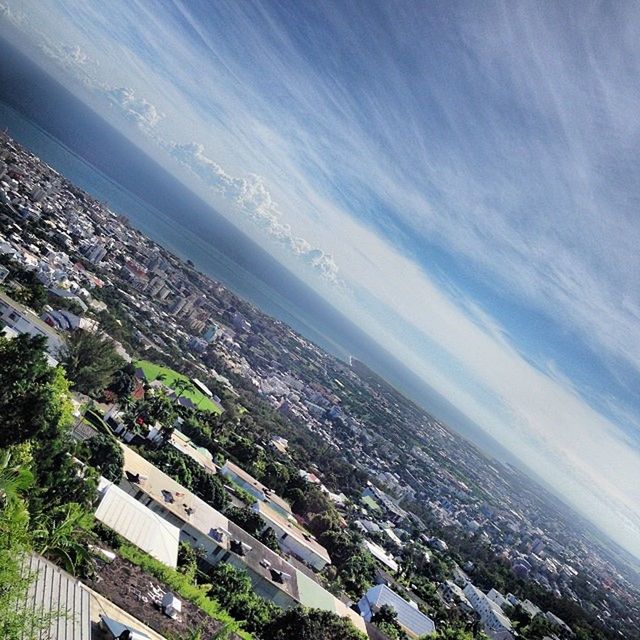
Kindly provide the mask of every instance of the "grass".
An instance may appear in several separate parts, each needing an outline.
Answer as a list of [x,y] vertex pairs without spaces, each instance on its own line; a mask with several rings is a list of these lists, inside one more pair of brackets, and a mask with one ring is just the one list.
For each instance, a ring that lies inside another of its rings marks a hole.
[[[190,381],[188,377],[169,368],[158,365],[146,360],[135,361],[135,366],[141,368],[149,381],[155,380],[160,376],[164,376],[162,382],[169,387],[174,389],[177,382],[185,380]],[[188,398],[200,409],[212,412],[217,414],[221,414],[221,409],[214,401],[198,390],[194,388],[184,391],[181,396]]]
[[118,553],[121,557],[138,566],[142,569],[167,585],[186,600],[196,605],[209,616],[223,624],[225,629],[236,634],[244,640],[253,640],[252,635],[242,630],[239,623],[215,600],[207,596],[203,588],[193,584],[188,577],[173,569],[138,549],[137,547],[125,542],[118,548]]

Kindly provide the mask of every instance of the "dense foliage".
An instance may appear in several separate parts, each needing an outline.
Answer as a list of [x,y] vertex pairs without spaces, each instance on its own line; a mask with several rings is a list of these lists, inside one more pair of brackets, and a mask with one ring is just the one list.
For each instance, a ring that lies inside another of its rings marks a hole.
[[124,360],[117,354],[112,340],[102,335],[79,329],[69,335],[62,355],[65,369],[68,377],[74,384],[74,389],[88,395],[95,394],[106,388],[115,372],[122,366]]

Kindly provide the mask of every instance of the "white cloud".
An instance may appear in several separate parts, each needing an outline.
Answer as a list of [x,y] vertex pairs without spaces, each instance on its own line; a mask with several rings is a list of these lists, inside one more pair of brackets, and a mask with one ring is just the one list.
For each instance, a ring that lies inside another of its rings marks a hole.
[[333,283],[338,283],[338,266],[331,255],[318,248],[313,247],[306,239],[296,236],[289,225],[282,222],[282,213],[273,198],[262,177],[252,173],[244,177],[236,177],[229,174],[216,162],[207,156],[203,145],[193,142],[184,144],[169,143],[168,147],[171,155],[196,175],[211,189],[229,199],[254,223],[265,230],[269,236],[283,245],[297,257],[312,267],[325,279]]
[[[327,29],[293,33],[274,6],[219,1],[204,15],[195,15],[196,5],[154,6],[127,0],[107,11],[98,3],[69,2],[63,11],[51,0],[33,4],[42,31],[64,12],[69,42],[77,43],[101,64],[95,87],[136,86],[135,94],[121,88],[116,99],[134,121],[153,122],[154,139],[203,141],[169,148],[174,157],[291,254],[325,276],[318,288],[442,393],[556,485],[562,493],[626,544],[638,539],[637,453],[610,421],[588,407],[568,381],[559,355],[544,373],[528,363],[498,320],[459,290],[441,288],[415,264],[434,247],[456,256],[469,281],[479,282],[545,316],[603,356],[615,374],[622,363],[640,375],[640,282],[637,165],[640,122],[636,115],[640,74],[639,17],[633,4],[576,13],[537,5],[490,5],[462,20],[453,7],[444,19],[431,5],[381,5],[382,22],[353,3],[327,15]],[[337,279],[341,279],[382,301],[379,309],[365,308],[324,284]],[[637,416],[615,397],[609,402],[628,423],[637,423]],[[402,336],[396,317],[409,324],[418,338]],[[429,352],[428,343],[436,343],[448,358]],[[294,16],[305,27],[306,16]]]
[[139,97],[133,89],[124,87],[107,89],[105,92],[110,102],[119,108],[124,116],[126,118],[143,128],[154,128],[164,116],[156,107],[143,97]]

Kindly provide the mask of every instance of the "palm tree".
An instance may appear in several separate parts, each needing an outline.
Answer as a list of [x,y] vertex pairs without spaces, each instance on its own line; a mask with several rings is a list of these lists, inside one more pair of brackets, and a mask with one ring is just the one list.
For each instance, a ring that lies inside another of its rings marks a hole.
[[0,506],[17,501],[21,493],[30,487],[33,482],[33,474],[27,469],[19,465],[11,466],[11,452],[5,451],[0,459]]
[[76,503],[70,503],[52,511],[50,514],[42,515],[33,533],[35,550],[43,555],[52,556],[60,561],[66,570],[74,574],[91,558],[86,543],[86,535],[93,525],[93,516]]

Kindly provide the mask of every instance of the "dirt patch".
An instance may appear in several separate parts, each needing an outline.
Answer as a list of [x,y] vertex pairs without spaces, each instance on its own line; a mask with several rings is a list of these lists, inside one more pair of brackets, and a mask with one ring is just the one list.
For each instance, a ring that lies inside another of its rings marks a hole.
[[[93,579],[85,581],[91,588],[141,621],[158,633],[169,638],[189,638],[189,632],[200,630],[203,638],[208,638],[224,627],[221,623],[214,620],[193,604],[182,600],[182,612],[179,620],[174,620],[163,614],[156,602],[160,594],[170,590],[167,586],[145,572],[139,567],[117,556],[112,563],[99,562]],[[236,634],[229,634],[229,640],[240,640]]]

